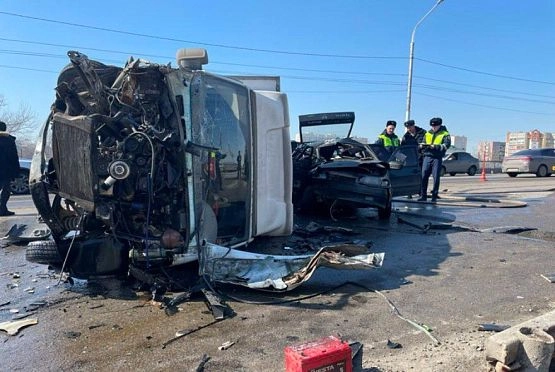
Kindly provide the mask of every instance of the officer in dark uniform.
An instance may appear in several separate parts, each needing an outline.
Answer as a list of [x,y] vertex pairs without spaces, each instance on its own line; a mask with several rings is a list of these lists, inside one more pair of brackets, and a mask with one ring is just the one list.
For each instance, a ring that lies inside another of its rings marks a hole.
[[0,216],[10,216],[15,214],[15,213],[7,209],[7,203],[11,194],[10,182],[19,174],[19,161],[17,149],[15,142],[16,138],[8,133],[6,124],[0,120],[0,190]]
[[424,143],[424,137],[426,133],[426,130],[416,125],[414,120],[407,120],[404,124],[407,130],[403,136],[401,140],[401,145],[413,145],[417,146],[422,143]]
[[442,165],[442,161],[447,149],[450,147],[451,143],[450,135],[446,128],[442,123],[442,118],[436,117],[430,120],[431,129],[424,135],[424,143],[419,146],[422,151],[423,159],[422,170],[421,195],[418,201],[427,201],[427,191],[429,178],[431,174],[434,179],[431,202],[437,202],[440,183],[440,174]]
[[398,137],[394,132],[396,127],[397,122],[390,120],[386,122],[386,127],[383,131],[378,137],[377,141],[374,143],[382,145],[390,152],[393,152],[395,148],[400,147],[400,141]]

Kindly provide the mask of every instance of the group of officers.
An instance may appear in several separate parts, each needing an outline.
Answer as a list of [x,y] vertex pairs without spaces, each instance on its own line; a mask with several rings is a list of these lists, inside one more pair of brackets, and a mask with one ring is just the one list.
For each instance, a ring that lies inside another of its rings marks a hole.
[[427,201],[428,184],[430,176],[434,178],[431,196],[431,202],[435,203],[439,197],[440,175],[443,158],[447,150],[451,145],[451,137],[441,118],[435,117],[429,120],[431,129],[427,131],[416,125],[414,120],[409,120],[404,123],[406,131],[401,139],[395,134],[396,122],[392,120],[387,121],[386,126],[382,133],[378,137],[376,143],[382,145],[392,153],[396,147],[403,145],[409,145],[418,146],[419,154],[419,162],[421,169],[421,191],[418,201]]

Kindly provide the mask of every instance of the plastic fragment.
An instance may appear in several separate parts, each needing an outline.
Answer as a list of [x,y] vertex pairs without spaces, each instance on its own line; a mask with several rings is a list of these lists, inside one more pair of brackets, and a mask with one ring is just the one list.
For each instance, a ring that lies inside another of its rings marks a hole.
[[39,319],[35,318],[30,318],[28,319],[9,321],[0,323],[0,330],[4,330],[5,331],[10,335],[16,335],[19,331],[22,328],[27,326],[37,324]]
[[231,341],[226,341],[228,342],[224,342],[220,347],[219,345],[218,350],[226,350],[235,344],[235,342]]

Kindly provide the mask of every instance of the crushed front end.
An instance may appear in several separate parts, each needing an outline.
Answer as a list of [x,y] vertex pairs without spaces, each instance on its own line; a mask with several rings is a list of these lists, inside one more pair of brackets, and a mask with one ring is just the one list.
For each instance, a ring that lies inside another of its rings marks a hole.
[[52,264],[63,264],[73,277],[84,278],[105,275],[125,275],[134,269],[142,272],[193,261],[198,258],[199,232],[215,241],[217,233],[200,222],[209,215],[204,197],[216,180],[214,155],[218,150],[210,144],[196,145],[190,142],[192,126],[190,122],[193,110],[186,107],[191,100],[189,87],[194,73],[144,61],[130,59],[124,68],[104,65],[71,50],[68,54],[71,62],[59,75],[51,114],[42,129],[33,160],[30,191],[39,213],[52,232],[58,250],[41,259]]

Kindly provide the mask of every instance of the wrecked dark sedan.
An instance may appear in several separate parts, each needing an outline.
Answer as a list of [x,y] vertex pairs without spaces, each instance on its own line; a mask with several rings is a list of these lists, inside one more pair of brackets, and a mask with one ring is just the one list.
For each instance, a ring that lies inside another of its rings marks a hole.
[[299,116],[300,143],[296,144],[292,154],[294,179],[293,186],[293,202],[300,211],[329,210],[334,206],[365,207],[377,208],[379,219],[388,219],[392,212],[392,197],[418,194],[420,187],[420,173],[416,146],[401,146],[391,153],[382,146],[364,144],[350,137],[355,119],[354,112],[335,112],[304,115]]
[[[168,276],[169,270],[198,262],[198,275],[216,281],[258,287],[291,288],[303,280],[289,280],[289,275],[311,263],[314,256],[271,257],[244,250],[256,237],[290,235],[293,224],[291,152],[287,98],[272,78],[251,76],[245,80],[208,73],[201,68],[208,60],[205,49],[178,50],[176,67],[130,58],[124,67],[105,65],[76,51],[68,51],[70,63],[59,75],[50,116],[44,123],[31,165],[30,190],[36,208],[51,232],[52,240],[31,242],[25,254],[29,261],[53,265],[77,278],[108,276],[131,277],[150,284]],[[276,88],[260,90],[253,87],[262,81]],[[363,260],[373,258],[365,254],[356,261],[368,266]],[[257,266],[256,262],[271,262],[274,266],[266,264]],[[329,256],[329,250],[317,255]]]

